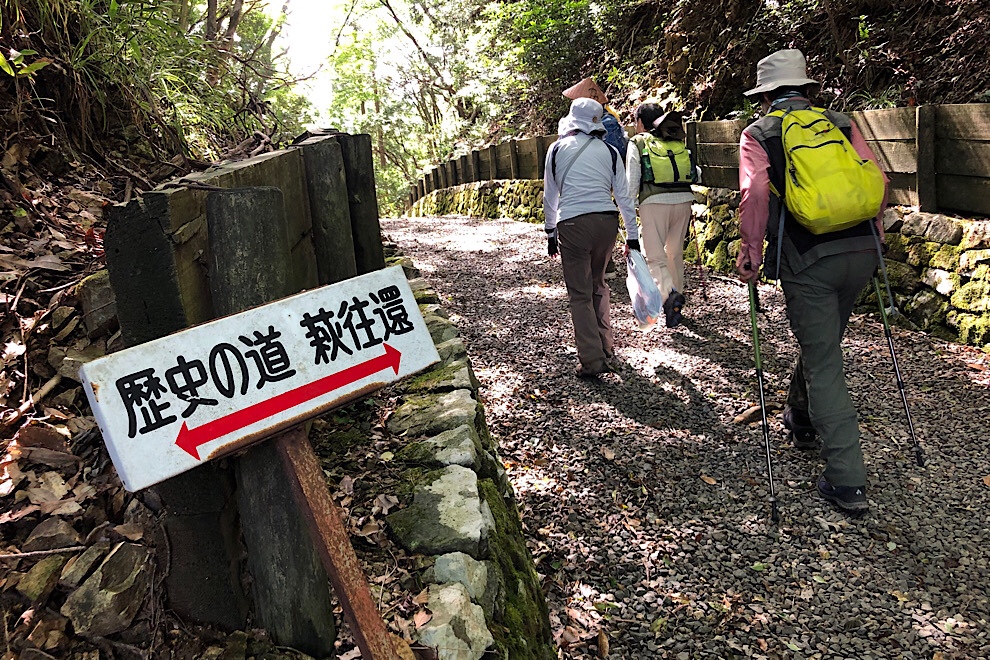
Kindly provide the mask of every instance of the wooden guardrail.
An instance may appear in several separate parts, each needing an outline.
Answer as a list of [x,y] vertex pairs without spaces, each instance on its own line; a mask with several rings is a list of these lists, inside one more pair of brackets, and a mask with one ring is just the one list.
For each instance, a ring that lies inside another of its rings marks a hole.
[[[959,104],[860,111],[851,114],[891,181],[890,203],[917,206],[923,211],[953,211],[963,214],[990,215],[990,104]],[[410,191],[409,205],[434,190],[472,182],[497,179],[539,179],[543,177],[545,154],[557,136],[552,135],[520,140],[511,140],[469,153],[428,170]],[[688,141],[703,170],[705,186],[738,189],[738,140],[749,120],[693,122],[688,124]]]

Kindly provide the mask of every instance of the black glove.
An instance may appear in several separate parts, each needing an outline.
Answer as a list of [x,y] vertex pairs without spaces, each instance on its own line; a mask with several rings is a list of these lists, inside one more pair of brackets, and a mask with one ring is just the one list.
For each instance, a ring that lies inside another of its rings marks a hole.
[[558,254],[558,241],[556,228],[552,229],[546,229],[548,249],[548,256],[552,257]]
[[640,243],[638,239],[627,239],[626,244],[630,250],[641,251]]

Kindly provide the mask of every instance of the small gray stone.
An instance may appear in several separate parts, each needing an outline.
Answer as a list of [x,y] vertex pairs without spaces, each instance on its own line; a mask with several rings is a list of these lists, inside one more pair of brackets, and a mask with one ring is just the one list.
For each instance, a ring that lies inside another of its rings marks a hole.
[[82,307],[82,318],[90,337],[98,336],[109,332],[115,329],[117,312],[114,292],[110,285],[108,271],[103,269],[83,279],[77,287],[76,291]]

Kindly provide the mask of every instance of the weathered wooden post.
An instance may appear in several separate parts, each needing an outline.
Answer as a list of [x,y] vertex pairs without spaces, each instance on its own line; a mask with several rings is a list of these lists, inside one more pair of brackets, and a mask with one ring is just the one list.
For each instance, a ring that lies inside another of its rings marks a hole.
[[313,239],[319,285],[323,285],[337,282],[356,276],[357,269],[348,198],[347,181],[345,172],[341,144],[334,139],[325,137],[315,137],[301,143],[306,177],[306,186],[312,219]]
[[357,270],[358,275],[385,268],[384,255],[381,237],[381,232],[370,134],[352,135],[338,134],[337,138],[341,146],[347,185],[348,200]]
[[518,145],[517,141],[513,139],[508,141],[509,147],[510,177],[512,179],[520,179],[520,169],[518,153]]
[[936,151],[937,147],[936,134],[936,126],[937,106],[931,105],[921,105],[916,108],[917,188],[919,210],[925,212],[935,212],[937,208]]
[[[169,608],[184,617],[230,630],[242,628],[246,621],[248,604],[237,577],[236,563],[240,552],[233,495],[234,483],[232,472],[212,463],[173,477],[153,487],[163,506],[162,527],[169,544],[165,583]],[[125,344],[130,347],[160,338],[189,326],[179,291],[176,259],[170,238],[163,229],[170,226],[169,198],[165,193],[149,192],[140,200],[110,208],[104,244],[110,280],[117,300],[118,317]]]
[[[278,643],[321,657],[332,654],[335,632],[327,577],[298,510],[284,470],[272,468],[281,462],[275,441],[256,445],[235,460],[241,529],[248,549],[248,566],[253,579],[252,592],[259,621]],[[290,259],[282,194],[278,188],[256,187],[211,192],[207,197],[207,215],[210,249],[210,288],[217,314],[228,315],[290,295]],[[260,344],[268,328],[245,328],[245,337]]]
[[497,155],[497,146],[493,144],[488,147],[489,163],[489,179],[493,180],[498,178]]
[[478,150],[474,150],[470,153],[470,157],[472,176],[472,181],[478,182],[482,180],[481,167],[480,154]]

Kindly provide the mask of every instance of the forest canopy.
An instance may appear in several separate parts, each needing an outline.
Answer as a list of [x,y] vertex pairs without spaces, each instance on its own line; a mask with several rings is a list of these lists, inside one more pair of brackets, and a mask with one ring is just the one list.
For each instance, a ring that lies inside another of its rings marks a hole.
[[[581,0],[510,0],[498,3],[440,0],[350,0],[323,33],[332,45],[327,63],[332,101],[329,108],[315,108],[300,94],[278,36],[296,0],[283,0],[273,13],[264,0],[4,0],[0,14],[0,102],[6,149],[21,141],[60,145],[66,159],[90,158],[98,166],[112,153],[147,173],[148,184],[182,174],[182,170],[287,144],[319,116],[341,131],[372,134],[383,214],[396,210],[409,186],[431,164],[501,139],[552,133],[567,104],[559,92],[584,76],[594,76],[625,120],[640,101],[658,101],[704,119],[744,116],[753,111],[740,93],[753,82],[756,60],[777,48],[798,47],[808,55],[810,76],[822,81],[820,101],[844,110],[924,104],[990,101],[990,74],[986,67],[990,22],[983,0],[724,0],[716,4],[669,0],[618,0],[607,4]],[[42,161],[51,150],[37,147],[34,156]]]

